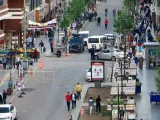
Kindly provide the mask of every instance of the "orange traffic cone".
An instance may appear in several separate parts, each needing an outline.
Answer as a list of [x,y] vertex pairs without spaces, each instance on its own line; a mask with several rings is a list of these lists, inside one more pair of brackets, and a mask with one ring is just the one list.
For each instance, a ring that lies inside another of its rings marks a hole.
[[44,64],[42,60],[40,64],[42,65],[43,68]]
[[69,54],[70,55],[68,51],[66,53],[67,58],[68,56],[69,58]]
[[40,65],[39,69],[42,69],[42,65]]

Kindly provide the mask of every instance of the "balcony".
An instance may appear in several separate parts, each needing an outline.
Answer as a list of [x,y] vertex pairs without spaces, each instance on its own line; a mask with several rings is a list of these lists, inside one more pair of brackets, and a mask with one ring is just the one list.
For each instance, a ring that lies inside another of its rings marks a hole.
[[8,4],[1,6],[0,7],[0,11],[5,9],[8,8]]

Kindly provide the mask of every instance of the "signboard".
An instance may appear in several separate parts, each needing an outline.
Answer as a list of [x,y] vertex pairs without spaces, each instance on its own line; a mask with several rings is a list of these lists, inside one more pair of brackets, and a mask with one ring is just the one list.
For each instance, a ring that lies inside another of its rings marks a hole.
[[105,65],[104,62],[91,62],[91,80],[94,81],[103,81],[105,77],[104,76],[105,69],[104,66]]

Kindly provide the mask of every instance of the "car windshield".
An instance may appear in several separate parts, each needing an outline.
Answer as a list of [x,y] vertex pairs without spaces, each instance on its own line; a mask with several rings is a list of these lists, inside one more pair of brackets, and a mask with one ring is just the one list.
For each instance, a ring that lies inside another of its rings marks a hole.
[[117,49],[114,51],[118,52],[122,52],[123,51]]
[[88,41],[88,43],[99,43],[99,38],[89,38]]
[[91,66],[88,70],[88,72],[91,72]]
[[80,35],[84,38],[88,38],[88,34],[82,34]]
[[9,108],[7,107],[0,107],[0,113],[9,113]]
[[70,43],[80,43],[82,41],[79,39],[70,39]]

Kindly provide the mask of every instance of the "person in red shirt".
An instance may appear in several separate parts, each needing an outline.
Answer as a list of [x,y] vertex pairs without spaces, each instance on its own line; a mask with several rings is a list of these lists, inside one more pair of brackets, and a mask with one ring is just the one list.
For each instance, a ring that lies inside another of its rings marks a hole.
[[108,23],[108,19],[106,17],[105,23],[105,27],[107,30]]
[[70,106],[71,96],[69,92],[67,92],[67,95],[65,97],[67,105],[68,111],[70,111]]

